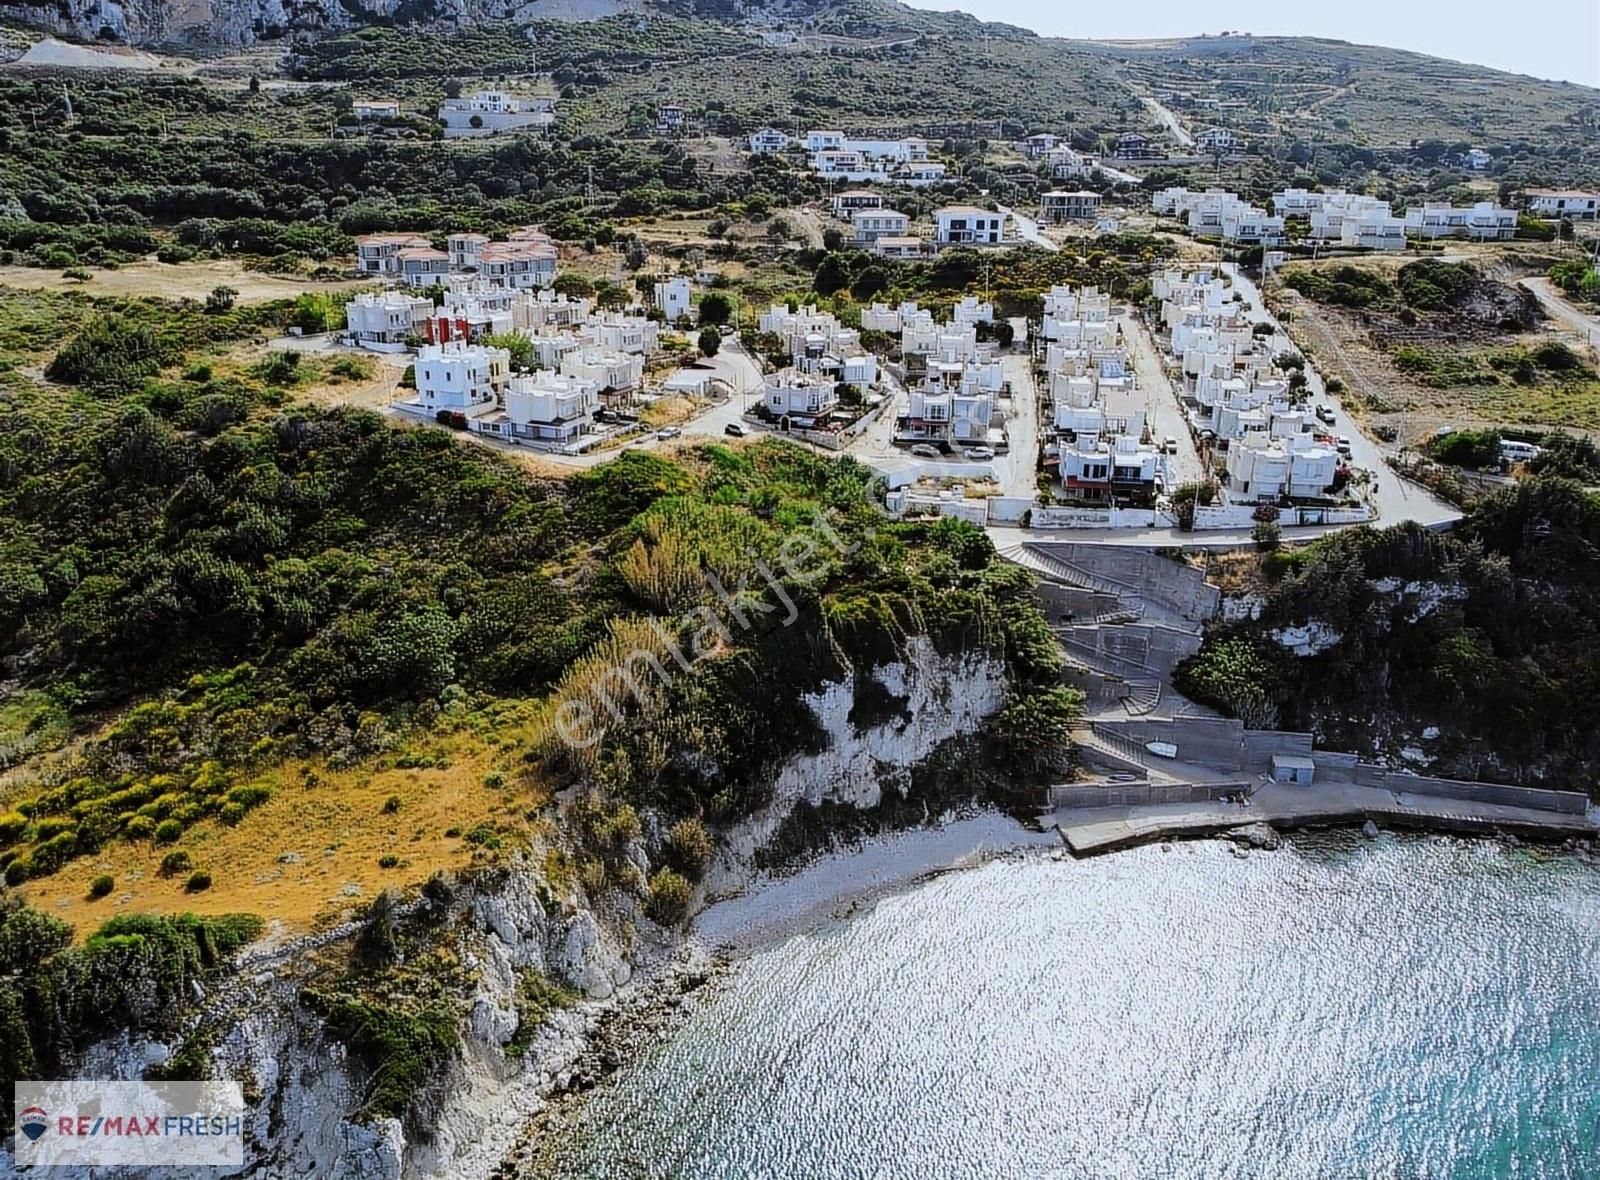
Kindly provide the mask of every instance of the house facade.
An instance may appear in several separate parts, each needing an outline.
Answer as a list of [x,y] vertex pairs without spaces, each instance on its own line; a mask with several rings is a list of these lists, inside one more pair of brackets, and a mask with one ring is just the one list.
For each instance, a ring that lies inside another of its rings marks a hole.
[[1426,238],[1461,237],[1479,240],[1511,240],[1515,235],[1517,224],[1517,211],[1498,206],[1491,202],[1479,202],[1470,207],[1456,207],[1440,203],[1427,203],[1419,208],[1407,209],[1405,217],[1407,232]]
[[752,154],[765,155],[781,153],[789,147],[791,140],[787,134],[774,128],[766,127],[752,134],[749,138],[749,149]]
[[398,255],[400,250],[431,248],[431,241],[427,236],[409,233],[378,233],[359,236],[356,240],[356,269],[364,275],[384,275],[398,277],[401,271]]
[[1594,220],[1600,217],[1600,192],[1592,191],[1537,189],[1528,189],[1526,193],[1528,211],[1533,216],[1543,218],[1569,218],[1575,220]]
[[404,346],[409,338],[422,334],[422,325],[435,310],[431,299],[398,291],[357,294],[346,306],[347,332],[354,343],[364,346]]
[[1004,241],[1006,217],[1004,213],[988,211],[972,206],[949,206],[934,211],[935,241],[939,246],[960,245],[998,245]]
[[1100,194],[1089,190],[1074,191],[1050,191],[1041,196],[1041,219],[1053,225],[1076,220],[1094,220],[1098,214],[1102,199]]
[[523,130],[542,130],[554,122],[555,99],[551,96],[535,96],[515,95],[503,90],[480,90],[470,96],[442,99],[437,116],[447,138],[474,137]]
[[852,241],[858,245],[870,245],[885,237],[905,237],[910,225],[910,216],[894,210],[878,208],[874,209],[857,209],[851,213]]

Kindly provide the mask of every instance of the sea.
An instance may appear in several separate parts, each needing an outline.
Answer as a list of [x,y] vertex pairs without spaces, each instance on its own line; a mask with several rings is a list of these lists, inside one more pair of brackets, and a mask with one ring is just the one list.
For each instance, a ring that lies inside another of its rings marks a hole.
[[[1264,1180],[1595,1180],[1600,1177],[1600,864],[1554,851],[1440,837],[1296,836],[1271,853],[1211,841],[1151,846],[1077,862],[1036,846],[833,906],[765,941],[746,942],[728,974],[696,996],[675,1032],[592,1093],[560,1140],[550,1174],[568,1177],[866,1180],[898,1178],[1260,1178]],[[843,857],[810,871],[842,873]]]

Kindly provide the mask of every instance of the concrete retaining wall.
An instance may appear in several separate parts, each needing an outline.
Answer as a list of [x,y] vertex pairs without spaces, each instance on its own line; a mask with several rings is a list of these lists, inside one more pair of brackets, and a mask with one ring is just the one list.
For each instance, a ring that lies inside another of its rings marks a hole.
[[1434,778],[1377,769],[1377,785],[1397,793],[1421,794],[1484,804],[1542,810],[1574,815],[1586,814],[1589,804],[1588,797],[1582,793]]
[[1248,784],[1242,781],[1229,783],[1194,783],[1062,784],[1052,785],[1049,790],[1051,806],[1061,808],[1084,808],[1203,802],[1217,801],[1225,796],[1235,796],[1248,788]]
[[1065,586],[1051,581],[1041,580],[1036,587],[1036,598],[1050,622],[1094,621],[1100,614],[1117,610],[1122,604],[1117,596],[1091,590]]
[[1310,756],[1312,752],[1312,734],[1281,731],[1246,730],[1238,720],[1227,718],[1181,717],[1168,720],[1150,721],[1139,719],[1100,722],[1096,725],[1141,744],[1152,740],[1170,742],[1178,746],[1177,760],[1254,774],[1270,771],[1273,754]]
[[1220,606],[1221,594],[1217,587],[1207,584],[1202,571],[1176,561],[1132,547],[1047,542],[1034,545],[1039,552],[1070,563],[1093,574],[1128,587],[1131,592],[1186,619],[1204,622],[1214,617]]

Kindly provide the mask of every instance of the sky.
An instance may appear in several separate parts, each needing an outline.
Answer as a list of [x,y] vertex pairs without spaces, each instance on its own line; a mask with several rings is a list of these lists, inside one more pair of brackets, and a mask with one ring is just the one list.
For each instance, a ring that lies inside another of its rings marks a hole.
[[1183,36],[1234,30],[1261,34],[1318,36],[1411,50],[1548,79],[1560,79],[1600,87],[1600,4],[1593,0],[1546,0],[1517,9],[1484,0],[1344,0],[1328,5],[1286,4],[1279,0],[1230,0],[1222,6],[1201,6],[1169,0],[1141,0],[1137,3],[1090,4],[1058,0],[908,0],[914,7],[963,10],[981,18],[1018,25],[1048,36],[1091,38],[1149,38]]

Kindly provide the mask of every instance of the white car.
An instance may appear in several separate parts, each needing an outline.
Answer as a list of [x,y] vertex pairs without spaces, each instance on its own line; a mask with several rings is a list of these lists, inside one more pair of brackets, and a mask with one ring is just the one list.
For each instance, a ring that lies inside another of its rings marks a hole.
[[674,426],[669,426],[656,431],[655,435],[656,439],[665,440],[677,437],[681,434],[681,428]]
[[925,458],[938,459],[943,457],[942,452],[936,447],[929,444],[915,444],[910,449],[910,454],[916,456]]
[[965,454],[968,459],[977,460],[990,460],[995,457],[995,453],[992,448],[985,446],[978,446],[966,450]]

